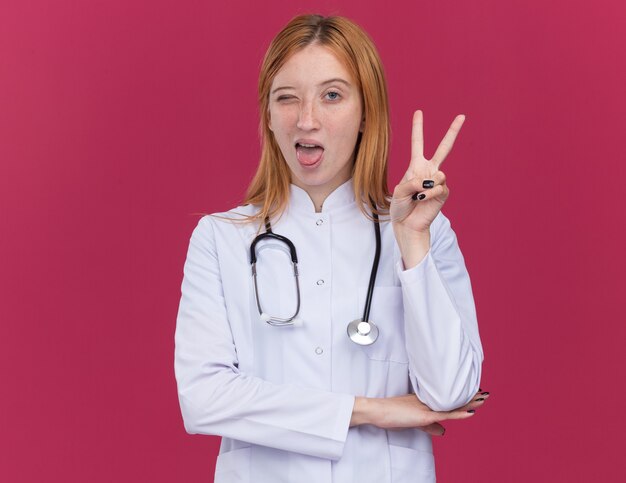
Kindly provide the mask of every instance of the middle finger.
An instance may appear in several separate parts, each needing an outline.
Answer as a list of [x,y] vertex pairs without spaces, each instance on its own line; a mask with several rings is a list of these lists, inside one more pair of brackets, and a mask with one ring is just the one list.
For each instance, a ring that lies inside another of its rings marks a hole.
[[438,147],[431,161],[434,163],[436,170],[441,165],[451,150],[455,140],[465,120],[465,115],[458,115],[454,120],[451,125]]

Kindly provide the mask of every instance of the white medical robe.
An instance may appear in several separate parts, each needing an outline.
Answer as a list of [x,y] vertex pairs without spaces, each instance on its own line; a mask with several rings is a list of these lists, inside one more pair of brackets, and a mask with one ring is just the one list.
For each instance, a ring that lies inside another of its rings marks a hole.
[[[349,428],[355,396],[380,397],[403,395],[413,392],[433,410],[448,410],[467,404],[478,389],[483,358],[469,276],[448,219],[441,212],[431,225],[431,249],[417,266],[405,271],[390,222],[381,223],[382,251],[369,318],[381,329],[378,340],[371,346],[358,346],[347,337],[347,323],[362,316],[375,249],[374,224],[359,211],[350,179],[329,195],[319,214],[305,191],[291,184],[288,210],[277,220],[272,220],[273,232],[288,237],[297,248],[301,301],[301,327],[272,327],[259,318],[250,266],[250,245],[257,232],[258,224],[233,223],[213,216],[204,216],[193,231],[184,268],[175,339],[175,371],[184,426],[189,433],[223,436],[214,482],[295,483],[416,483],[436,481],[430,435],[417,429],[387,431],[370,425]],[[295,310],[297,297],[291,263],[285,245],[269,240],[257,245],[259,293],[263,311],[274,316],[290,317]],[[236,218],[236,213],[253,214],[255,206],[242,206],[221,215]]]

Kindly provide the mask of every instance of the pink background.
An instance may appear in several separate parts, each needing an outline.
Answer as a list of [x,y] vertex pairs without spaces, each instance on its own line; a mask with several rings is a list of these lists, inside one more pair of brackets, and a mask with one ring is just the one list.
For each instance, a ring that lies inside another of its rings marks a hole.
[[626,7],[623,1],[584,2],[568,0],[396,2],[322,1],[223,2],[158,0],[56,1],[31,0],[0,3],[0,284],[2,299],[0,306],[0,480],[10,482],[211,481],[219,438],[186,435],[179,412],[173,369],[173,335],[187,244],[200,212],[222,211],[239,203],[258,159],[256,81],[261,57],[274,34],[295,14],[314,11],[347,15],[362,25],[378,44],[390,85],[393,131],[390,184],[397,183],[408,163],[411,111],[424,109],[427,156],[431,155],[456,113],[468,116],[453,151],[444,164],[452,194],[444,210],[457,233],[472,277],[485,355],[483,386],[494,397],[472,420],[448,424],[446,437],[436,440],[437,468],[440,482],[615,482],[624,480],[625,378],[625,239],[624,168]]

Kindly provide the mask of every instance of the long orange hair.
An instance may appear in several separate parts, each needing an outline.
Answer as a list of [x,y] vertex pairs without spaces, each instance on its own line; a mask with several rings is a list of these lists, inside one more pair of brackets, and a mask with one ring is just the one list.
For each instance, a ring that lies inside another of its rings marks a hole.
[[[390,195],[387,185],[387,167],[390,133],[387,87],[381,60],[373,43],[363,29],[348,19],[338,16],[324,17],[320,15],[301,15],[292,19],[272,41],[262,63],[258,86],[258,99],[260,110],[260,129],[262,148],[259,166],[245,196],[244,203],[262,206],[260,211],[245,221],[253,221],[281,216],[288,202],[291,173],[269,126],[269,93],[275,76],[291,55],[311,44],[316,43],[330,49],[347,68],[356,82],[362,96],[365,124],[357,144],[352,173],[355,198],[369,205],[373,202],[376,207],[375,214],[388,214],[390,203]],[[373,219],[362,202],[359,206],[366,217]]]

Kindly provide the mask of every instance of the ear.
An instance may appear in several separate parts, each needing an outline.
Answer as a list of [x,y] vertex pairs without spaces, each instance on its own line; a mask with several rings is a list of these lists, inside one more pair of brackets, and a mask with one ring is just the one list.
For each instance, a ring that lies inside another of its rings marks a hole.
[[365,123],[365,118],[363,118],[360,125],[359,132],[363,133],[362,132],[364,131]]

